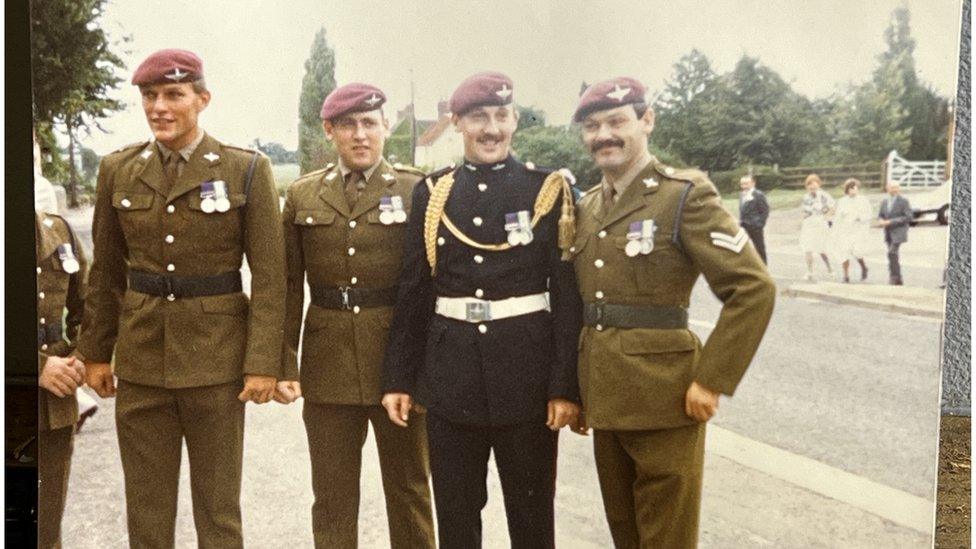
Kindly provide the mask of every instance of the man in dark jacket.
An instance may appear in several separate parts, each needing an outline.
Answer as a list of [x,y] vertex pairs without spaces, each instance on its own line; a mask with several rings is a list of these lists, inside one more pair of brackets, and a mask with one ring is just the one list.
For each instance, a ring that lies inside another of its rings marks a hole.
[[464,138],[464,164],[437,171],[416,187],[406,235],[398,295],[383,368],[383,403],[394,423],[406,426],[414,400],[427,408],[428,443],[440,545],[444,549],[481,547],[481,512],[487,501],[486,477],[489,454],[494,453],[502,486],[511,544],[519,549],[554,546],[553,505],[558,429],[578,420],[577,340],[581,324],[581,304],[571,264],[561,259],[570,246],[573,209],[571,191],[560,173],[524,164],[512,156],[509,146],[519,118],[512,99],[513,81],[500,73],[482,73],[465,80],[450,98],[454,125]]
[[887,195],[882,201],[878,215],[879,221],[878,225],[884,228],[889,266],[890,284],[895,285],[902,285],[903,283],[900,267],[899,254],[900,245],[907,242],[908,228],[913,217],[911,208],[907,199],[900,195],[900,186],[896,181],[887,185]]
[[764,193],[756,188],[756,181],[752,175],[745,175],[740,180],[740,195],[739,202],[740,224],[745,230],[764,263],[768,263],[764,240],[764,228],[769,215],[769,205]]

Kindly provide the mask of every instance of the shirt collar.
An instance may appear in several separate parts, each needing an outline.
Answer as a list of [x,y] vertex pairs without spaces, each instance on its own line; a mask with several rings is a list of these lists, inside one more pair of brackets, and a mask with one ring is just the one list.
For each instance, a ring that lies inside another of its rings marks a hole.
[[641,160],[637,162],[626,172],[619,178],[611,182],[604,176],[602,182],[604,186],[604,191],[609,194],[611,186],[615,192],[618,198],[622,196],[634,179],[654,160],[648,151]]
[[[181,148],[178,152],[185,162],[189,162],[190,158],[205,136],[205,132],[201,129],[200,129],[197,136],[192,142]],[[164,161],[168,160],[173,151],[172,151],[160,142],[155,142]]]
[[[383,159],[381,157],[375,164],[362,172],[363,176],[363,181],[365,182],[369,181],[372,175],[377,168],[382,163]],[[337,163],[340,173],[342,175],[343,181],[353,170],[346,166],[340,157]]]

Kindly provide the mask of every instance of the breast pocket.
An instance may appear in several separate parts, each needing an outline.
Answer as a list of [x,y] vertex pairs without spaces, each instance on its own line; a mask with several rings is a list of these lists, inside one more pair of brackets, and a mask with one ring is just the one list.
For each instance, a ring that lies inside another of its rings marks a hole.
[[142,234],[146,234],[145,227],[153,221],[150,213],[155,197],[155,193],[140,193],[125,191],[118,191],[113,193],[112,204],[128,241],[138,240]]
[[615,238],[614,245],[618,252],[629,265],[629,271],[633,277],[638,293],[643,294],[653,294],[662,281],[661,277],[666,276],[683,261],[683,256],[672,244],[669,238],[665,237],[655,238],[651,251],[647,254],[639,253],[633,256],[627,256],[626,248],[629,241],[626,236]]

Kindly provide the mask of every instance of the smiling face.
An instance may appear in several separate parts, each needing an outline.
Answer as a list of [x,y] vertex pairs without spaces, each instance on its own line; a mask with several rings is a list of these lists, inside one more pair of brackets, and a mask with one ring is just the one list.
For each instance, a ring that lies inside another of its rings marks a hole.
[[476,107],[460,116],[454,115],[452,120],[456,131],[462,134],[465,159],[471,162],[483,164],[502,161],[508,156],[512,138],[518,124],[518,115],[512,104],[501,106],[486,106]]
[[156,140],[171,150],[179,150],[194,140],[197,134],[198,116],[209,104],[211,96],[207,90],[195,91],[192,83],[176,83],[172,84],[154,84],[141,86],[142,105],[147,121]]
[[335,119],[323,121],[323,126],[326,136],[336,147],[339,156],[345,166],[354,171],[364,171],[372,167],[380,160],[385,144],[385,139],[389,129],[388,123],[381,111],[377,110],[345,114]]
[[649,107],[642,117],[638,117],[635,108],[631,105],[625,105],[611,109],[602,110],[591,113],[582,120],[582,136],[584,144],[599,168],[604,172],[617,173],[624,172],[640,158],[647,153],[648,139],[654,127],[654,113]]

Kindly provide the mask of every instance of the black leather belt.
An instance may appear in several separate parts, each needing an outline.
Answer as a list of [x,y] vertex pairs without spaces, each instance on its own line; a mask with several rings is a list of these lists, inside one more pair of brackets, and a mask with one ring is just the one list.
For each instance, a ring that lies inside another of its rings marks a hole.
[[392,306],[396,303],[397,286],[380,289],[367,289],[347,287],[327,287],[317,286],[311,288],[311,303],[321,308],[344,310],[351,310],[355,307],[375,307]]
[[172,299],[183,297],[193,297],[219,295],[240,292],[242,288],[241,276],[239,271],[224,273],[219,275],[194,277],[166,275],[131,271],[129,275],[129,288],[140,293]]
[[678,329],[688,327],[688,310],[681,307],[636,306],[610,304],[599,302],[585,304],[584,313],[584,325],[591,326],[630,328]]
[[39,325],[37,330],[38,340],[38,346],[59,342],[63,339],[62,330],[62,322],[53,322],[42,325]]

